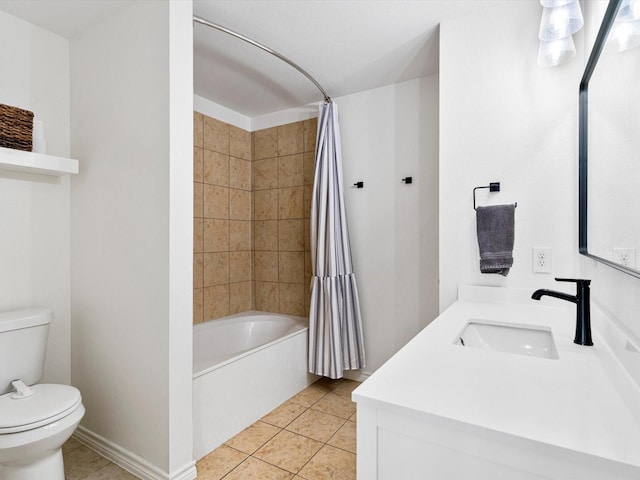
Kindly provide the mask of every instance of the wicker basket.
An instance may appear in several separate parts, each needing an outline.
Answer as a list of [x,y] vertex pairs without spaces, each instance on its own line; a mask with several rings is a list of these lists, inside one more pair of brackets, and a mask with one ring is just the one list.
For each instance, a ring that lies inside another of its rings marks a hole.
[[33,112],[6,105],[0,104],[0,147],[10,148],[27,151],[32,151]]

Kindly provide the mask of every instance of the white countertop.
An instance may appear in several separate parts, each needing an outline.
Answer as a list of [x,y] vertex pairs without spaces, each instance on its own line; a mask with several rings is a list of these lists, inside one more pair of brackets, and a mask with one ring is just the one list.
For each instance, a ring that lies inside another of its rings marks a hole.
[[[352,393],[354,401],[367,405],[392,407],[435,416],[611,460],[640,468],[640,391],[621,367],[600,332],[599,325],[608,322],[597,308],[592,304],[593,347],[580,346],[573,343],[575,328],[575,305],[546,297],[539,301],[530,300],[531,291],[521,292],[502,288],[482,287],[462,287],[459,300],[422,331]],[[462,347],[454,344],[464,326],[470,319],[475,319],[551,327],[559,356],[556,360]],[[612,332],[611,326],[603,327],[603,331]]]

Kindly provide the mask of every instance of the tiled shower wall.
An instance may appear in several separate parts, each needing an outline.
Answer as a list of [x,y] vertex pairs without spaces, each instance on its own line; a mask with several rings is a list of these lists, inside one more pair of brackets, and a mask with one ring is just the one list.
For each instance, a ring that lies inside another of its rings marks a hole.
[[309,222],[313,179],[316,119],[275,127],[251,133],[194,111],[194,324],[250,309],[307,316],[309,307],[311,271],[309,249]]
[[255,308],[259,310],[307,316],[309,309],[311,268],[309,250],[309,222],[311,207],[311,195],[314,171],[314,155],[317,120],[313,119],[253,132],[254,159],[253,163],[254,229],[254,258]]
[[194,113],[194,312],[194,323],[235,313],[253,309],[251,258],[252,235],[251,226],[251,158],[251,133],[198,113]]

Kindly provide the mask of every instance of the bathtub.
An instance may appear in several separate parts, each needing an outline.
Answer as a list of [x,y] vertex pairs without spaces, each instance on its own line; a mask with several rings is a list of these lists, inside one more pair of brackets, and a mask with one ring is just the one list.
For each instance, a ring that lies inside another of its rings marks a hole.
[[194,457],[199,459],[288,399],[315,381],[318,377],[307,373],[307,354],[308,322],[307,318],[253,311],[198,324],[193,327],[193,413]]

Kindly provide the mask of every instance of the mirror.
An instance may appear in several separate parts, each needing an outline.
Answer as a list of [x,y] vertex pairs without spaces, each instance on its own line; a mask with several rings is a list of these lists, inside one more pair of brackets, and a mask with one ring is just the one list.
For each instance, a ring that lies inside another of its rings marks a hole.
[[[637,181],[640,177],[640,163],[636,158],[640,153],[640,89],[635,88],[640,74],[640,48],[631,48],[640,45],[640,1],[624,0],[610,0],[580,85],[579,166],[579,248],[581,254],[640,278],[640,210],[635,207]],[[634,6],[639,17],[633,22]]]

